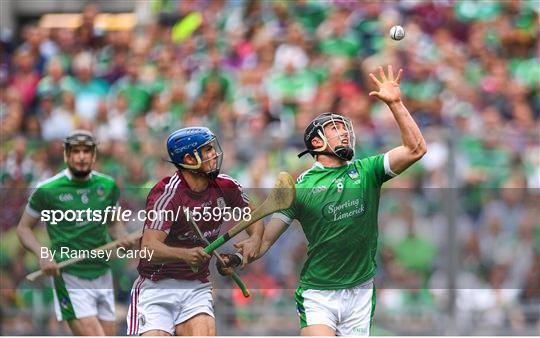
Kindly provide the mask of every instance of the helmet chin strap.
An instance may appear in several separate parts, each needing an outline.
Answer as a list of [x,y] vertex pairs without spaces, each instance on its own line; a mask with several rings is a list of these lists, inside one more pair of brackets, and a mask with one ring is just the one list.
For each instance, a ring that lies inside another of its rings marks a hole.
[[205,174],[209,179],[214,180],[218,177],[219,173],[220,170],[215,170],[211,171]]
[[190,169],[186,169],[195,175],[203,177],[205,177],[211,180],[215,180],[219,174],[219,171],[215,170],[207,173],[196,170]]
[[199,169],[201,167],[202,163],[202,161],[198,153],[198,151],[194,151],[194,156],[196,159],[197,160],[197,164],[193,165],[185,164],[178,164],[182,167],[186,169],[193,170]]
[[346,161],[351,161],[354,156],[354,151],[351,147],[347,146],[336,146],[334,150],[335,155],[340,158]]
[[[354,156],[354,151],[349,147],[342,146],[338,146],[334,152],[324,151],[317,152],[313,151],[309,152],[313,155],[324,155],[333,156],[345,161],[351,161]],[[337,148],[341,148],[342,149],[337,149]]]
[[305,152],[298,156],[303,155],[308,152],[313,155],[325,155],[334,156],[342,160],[347,161],[351,161],[354,156],[354,151],[351,147],[339,145],[335,147],[334,151],[326,151],[322,149],[331,148],[326,137],[319,129],[318,131],[318,135],[324,142],[322,146],[316,149]]
[[188,170],[193,173],[200,176],[205,176],[212,180],[214,180],[218,177],[219,173],[220,170],[218,169],[213,170],[209,172],[203,172],[198,169],[200,169],[202,165],[202,161],[197,151],[194,151],[194,156],[197,161],[197,165],[179,164],[178,165],[187,170]]

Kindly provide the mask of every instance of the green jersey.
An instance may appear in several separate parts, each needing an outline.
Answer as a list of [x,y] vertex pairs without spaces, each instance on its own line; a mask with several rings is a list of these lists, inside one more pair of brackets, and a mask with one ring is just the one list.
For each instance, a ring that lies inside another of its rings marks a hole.
[[[55,252],[54,258],[57,263],[71,258],[74,254],[85,253],[110,241],[107,223],[102,222],[105,217],[105,209],[109,206],[114,207],[117,203],[119,196],[119,190],[114,180],[110,177],[94,171],[90,175],[90,179],[83,182],[73,181],[70,171],[66,169],[55,176],[40,183],[30,196],[26,210],[30,215],[43,220],[47,223],[47,230],[51,243],[50,251]],[[95,279],[108,271],[109,265],[105,257],[88,258],[65,268],[61,271],[86,279]],[[53,220],[51,216],[57,210],[57,217]],[[85,211],[85,213],[76,214],[77,210]],[[63,220],[58,220],[62,211]],[[101,212],[101,216],[97,216],[97,211]]]
[[376,271],[376,256],[378,237],[378,209],[381,184],[395,175],[390,169],[387,156],[382,154],[350,162],[342,167],[326,168],[317,162],[299,177],[296,184],[296,197],[292,207],[273,216],[289,223],[296,218],[301,224],[308,241],[307,260],[300,275],[300,287],[307,289],[329,290],[350,288],[365,282],[372,278]]

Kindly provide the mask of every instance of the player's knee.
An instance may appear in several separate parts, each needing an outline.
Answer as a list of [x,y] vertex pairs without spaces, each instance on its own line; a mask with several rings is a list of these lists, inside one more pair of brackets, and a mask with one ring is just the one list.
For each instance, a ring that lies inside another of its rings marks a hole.
[[147,331],[141,334],[141,336],[171,336],[171,334],[167,332],[160,330],[149,330],[151,331]]
[[182,324],[178,325],[176,329],[178,335],[197,336],[216,336],[215,322],[214,318],[208,314],[202,313],[204,314],[198,314]]
[[213,326],[207,325],[209,326],[200,326],[192,329],[190,335],[193,336],[215,336],[216,334],[215,327]]
[[196,334],[194,335],[209,336],[214,336],[216,335],[216,331],[215,326],[212,322],[205,327],[204,332],[205,333],[201,332],[200,334]]
[[335,330],[330,327],[326,325],[318,324],[314,324],[316,325],[310,325],[305,327],[301,329],[301,336],[335,336],[336,334]]

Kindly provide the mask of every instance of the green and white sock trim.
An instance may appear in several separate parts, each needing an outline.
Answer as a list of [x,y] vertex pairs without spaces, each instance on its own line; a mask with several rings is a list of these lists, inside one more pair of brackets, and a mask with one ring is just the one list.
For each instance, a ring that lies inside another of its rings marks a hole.
[[54,287],[58,301],[61,313],[62,320],[71,320],[76,319],[76,317],[74,309],[62,275],[53,278]]

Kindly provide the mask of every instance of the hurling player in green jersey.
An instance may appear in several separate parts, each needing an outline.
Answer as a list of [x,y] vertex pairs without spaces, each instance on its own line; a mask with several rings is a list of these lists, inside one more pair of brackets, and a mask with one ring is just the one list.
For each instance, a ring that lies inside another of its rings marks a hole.
[[355,134],[350,120],[344,116],[332,113],[324,113],[315,118],[305,129],[304,140],[307,150],[298,155],[311,154],[315,159],[313,166],[299,177],[296,184],[296,198],[291,208],[275,214],[265,229],[259,257],[263,255],[295,219],[299,221],[308,240],[307,259],[301,273],[299,287],[295,294],[302,335],[369,335],[375,303],[375,294],[373,279],[376,272],[376,259],[378,228],[378,208],[381,185],[394,176],[402,172],[419,159],[426,153],[426,145],[420,130],[401,100],[399,84],[402,70],[394,77],[392,67],[388,65],[388,77],[380,66],[380,80],[374,74],[369,75],[379,90],[369,93],[387,104],[397,123],[401,134],[402,144],[386,153],[354,160]]
[[[55,310],[58,321],[66,320],[74,335],[116,335],[113,283],[108,260],[105,256],[88,258],[59,270],[57,263],[69,259],[75,254],[83,254],[110,241],[109,233],[116,238],[121,239],[120,246],[128,246],[132,244],[126,239],[126,231],[121,221],[110,225],[102,220],[92,219],[85,213],[73,220],[73,213],[77,211],[102,211],[116,206],[120,191],[112,178],[92,170],[97,154],[97,145],[94,136],[87,130],[73,130],[64,141],[64,158],[67,168],[56,175],[40,183],[32,193],[17,228],[17,234],[23,246],[37,256],[41,270],[48,276],[53,276]],[[45,221],[51,244],[50,248],[43,246],[37,239],[32,230],[41,220]],[[68,220],[52,220],[51,211],[62,212]]]

